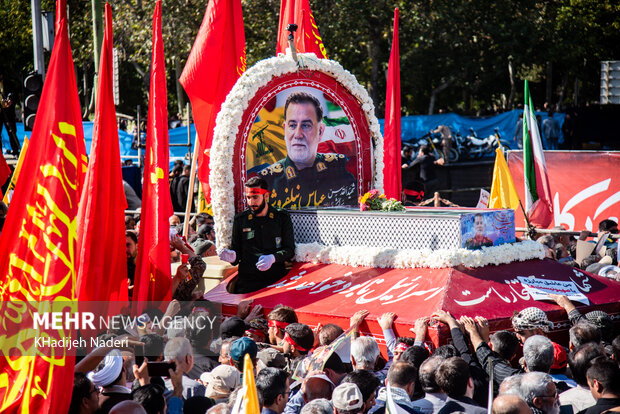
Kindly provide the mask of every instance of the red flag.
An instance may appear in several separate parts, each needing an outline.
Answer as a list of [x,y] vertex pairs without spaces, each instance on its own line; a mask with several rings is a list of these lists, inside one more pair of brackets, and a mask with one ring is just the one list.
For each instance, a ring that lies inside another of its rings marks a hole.
[[401,142],[401,111],[399,50],[398,19],[399,11],[397,7],[394,12],[394,21],[392,46],[388,69],[386,99],[384,139],[384,192],[388,198],[401,199],[401,160],[400,156]]
[[171,274],[169,234],[169,218],[173,213],[168,180],[169,158],[167,112],[167,96],[164,52],[161,25],[161,0],[157,0],[153,16],[153,50],[150,83],[146,149],[140,229],[134,286],[133,301],[155,301],[170,300]]
[[202,23],[182,74],[180,80],[191,101],[193,110],[199,145],[200,154],[197,161],[198,165],[197,171],[207,203],[210,202],[210,190],[208,186],[209,174],[209,153],[213,137],[213,131],[217,114],[220,110],[221,105],[237,80],[246,69],[245,42],[241,4],[241,0],[211,0],[208,4]]
[[326,51],[321,37],[309,4],[309,0],[281,0],[280,14],[277,43],[276,54],[285,53],[288,43],[288,32],[286,28],[289,24],[294,23],[298,25],[298,31],[295,35],[295,48],[298,53],[314,53],[317,57],[327,59]]
[[[4,184],[9,177],[11,173],[10,168],[7,163],[1,151],[0,152],[0,187]],[[3,196],[1,189],[0,190],[0,200]]]
[[37,304],[54,303],[55,309],[75,309],[76,222],[79,202],[86,166],[85,145],[77,87],[68,34],[66,11],[66,0],[57,0],[55,41],[31,138],[31,144],[24,159],[23,170],[29,173],[20,175],[0,240],[0,339],[0,413],[63,413],[68,412],[70,401],[67,394],[73,385],[74,357],[68,347],[53,347],[54,354],[36,343],[36,339],[49,335],[50,339],[61,341],[71,337],[71,330],[33,329],[33,314],[39,311]]
[[99,71],[97,100],[89,165],[80,202],[77,224],[78,231],[77,250],[77,294],[80,301],[128,301],[124,214],[127,204],[124,196],[117,125],[113,100],[113,69],[112,52],[113,42],[111,5],[105,4],[105,27]]

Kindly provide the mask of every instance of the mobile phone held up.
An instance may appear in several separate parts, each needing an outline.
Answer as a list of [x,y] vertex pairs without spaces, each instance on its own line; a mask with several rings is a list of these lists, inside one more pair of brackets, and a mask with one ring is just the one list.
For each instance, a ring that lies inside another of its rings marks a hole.
[[147,362],[148,375],[152,377],[158,376],[161,377],[170,377],[169,369],[176,370],[176,362]]

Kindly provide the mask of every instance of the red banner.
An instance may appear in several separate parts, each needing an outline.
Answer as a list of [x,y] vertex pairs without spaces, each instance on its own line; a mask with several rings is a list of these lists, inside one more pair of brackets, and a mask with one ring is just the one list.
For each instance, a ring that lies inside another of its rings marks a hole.
[[386,99],[384,146],[384,192],[387,197],[401,200],[401,103],[399,51],[399,35],[398,28],[399,8],[394,9],[393,35],[392,46],[388,69]]
[[54,354],[44,354],[37,341],[44,338],[56,341],[72,340],[71,329],[20,329],[20,324],[27,324],[36,313],[67,308],[75,311],[76,245],[76,220],[86,165],[85,145],[80,106],[68,34],[65,0],[57,0],[56,38],[28,150],[22,168],[28,174],[20,174],[0,239],[0,348],[0,413],[66,413],[71,402],[67,395],[73,384],[74,360],[66,346],[54,347]]
[[81,198],[78,219],[78,276],[77,280],[78,300],[83,301],[124,301],[128,300],[124,215],[127,205],[123,189],[122,174],[119,162],[120,154],[115,109],[113,101],[112,47],[113,43],[111,6],[106,2],[105,9],[105,30],[102,48],[98,84],[97,101],[89,165]]
[[[0,150],[0,187],[4,184],[9,177],[11,173],[10,167],[8,165],[3,155]],[[2,198],[3,197],[2,192],[0,189],[0,198]]]
[[[582,152],[560,151],[545,151],[544,155],[550,184],[554,215],[553,226],[563,226],[569,230],[581,231],[585,229],[596,232],[600,221],[611,218],[617,221],[620,216],[620,158],[620,152]],[[520,198],[523,200],[524,191],[523,172],[523,162],[522,151],[509,151],[508,156],[508,165]],[[521,209],[515,211],[515,218],[517,226],[524,226],[524,220]]]
[[278,29],[276,55],[280,53],[285,53],[288,43],[288,32],[286,29],[288,25],[294,23],[298,25],[298,31],[295,35],[295,48],[298,53],[313,53],[320,58],[327,59],[326,51],[316,23],[310,7],[309,0],[281,0],[279,25]]
[[169,161],[167,115],[167,96],[164,52],[161,25],[161,0],[157,0],[153,16],[153,48],[150,87],[144,179],[144,190],[142,206],[137,261],[134,283],[133,301],[153,301],[170,300],[171,273],[169,239],[169,218],[173,213],[168,178]]
[[216,117],[227,95],[246,68],[245,39],[241,5],[241,0],[213,0],[209,2],[200,28],[180,80],[191,101],[193,110],[199,145],[198,168],[198,177],[202,185],[206,202],[210,203],[209,173],[209,152],[213,138]]

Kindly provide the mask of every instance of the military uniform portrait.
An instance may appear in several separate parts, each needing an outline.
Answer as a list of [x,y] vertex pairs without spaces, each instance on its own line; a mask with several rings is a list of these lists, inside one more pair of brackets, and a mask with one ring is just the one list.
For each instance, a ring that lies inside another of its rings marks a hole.
[[475,233],[473,237],[468,239],[465,243],[465,248],[473,250],[478,250],[484,247],[490,247],[494,245],[493,240],[485,235],[486,227],[484,217],[480,214],[476,214],[474,217],[474,221],[473,225]]
[[[271,190],[270,201],[273,206],[286,209],[296,209],[314,207],[356,206],[358,201],[357,180],[351,170],[351,162],[355,155],[353,141],[353,133],[347,118],[331,102],[321,101],[314,94],[307,91],[294,91],[288,95],[278,120],[277,108],[270,112],[261,111],[261,123],[256,123],[248,143],[248,175],[256,175],[267,182]],[[330,111],[331,117],[324,117],[324,106]],[[269,152],[273,153],[271,160],[276,162],[266,163]],[[330,151],[322,152],[318,149]]]

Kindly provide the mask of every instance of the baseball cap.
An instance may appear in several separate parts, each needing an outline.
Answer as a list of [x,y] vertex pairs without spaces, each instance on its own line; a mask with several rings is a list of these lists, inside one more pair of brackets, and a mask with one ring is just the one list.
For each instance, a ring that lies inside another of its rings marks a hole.
[[207,386],[205,396],[216,399],[227,398],[236,387],[240,385],[240,372],[235,367],[228,365],[219,365],[210,372],[201,374],[201,380],[207,383]]
[[248,353],[252,359],[257,358],[258,348],[256,344],[253,340],[248,337],[243,337],[236,340],[231,344],[229,353],[231,358],[236,361],[242,361],[246,353]]
[[335,408],[344,411],[348,411],[360,409],[364,403],[362,394],[357,385],[352,383],[343,383],[334,389],[332,396],[332,402]]
[[241,319],[235,316],[234,316],[221,323],[220,330],[222,339],[225,339],[233,337],[243,337],[246,329],[246,323]]
[[264,367],[285,368],[286,366],[286,359],[281,353],[276,350],[272,348],[266,348],[262,350],[257,354],[259,360],[266,366]]

